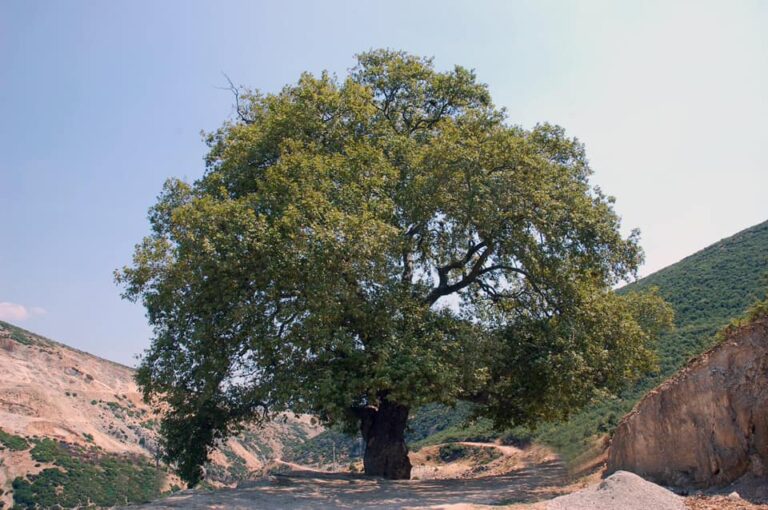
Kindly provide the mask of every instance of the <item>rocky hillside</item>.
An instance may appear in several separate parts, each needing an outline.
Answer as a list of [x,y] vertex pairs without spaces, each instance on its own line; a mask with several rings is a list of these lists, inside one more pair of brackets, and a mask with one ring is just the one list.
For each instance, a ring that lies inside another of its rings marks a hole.
[[[65,346],[0,321],[0,490],[0,500],[7,507],[14,503],[31,507],[36,504],[72,506],[90,500],[101,505],[129,501],[150,499],[180,483],[161,463],[156,462],[159,418],[155,410],[144,404],[134,381],[132,369]],[[286,446],[303,442],[321,431],[305,418],[286,417],[263,430],[248,430],[238,438],[230,440],[213,453],[213,461],[206,469],[208,483],[216,485],[233,483],[260,469],[272,459],[281,457]]]
[[766,305],[762,313],[755,312],[751,321],[727,330],[721,343],[696,358],[671,378],[645,396],[619,424],[611,444],[607,471],[629,470],[651,480],[668,485],[708,487],[725,485],[746,474],[764,476],[768,458],[768,313]]

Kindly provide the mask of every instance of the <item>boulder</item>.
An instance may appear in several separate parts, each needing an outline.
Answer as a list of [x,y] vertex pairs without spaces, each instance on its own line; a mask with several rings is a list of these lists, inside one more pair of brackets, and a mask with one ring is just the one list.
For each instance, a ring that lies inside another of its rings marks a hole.
[[764,466],[768,464],[768,318],[763,317],[737,328],[730,328],[723,341],[691,362],[668,380],[645,396],[619,424],[610,446],[607,471],[627,470],[660,484],[703,488],[725,485],[748,473],[764,477]]

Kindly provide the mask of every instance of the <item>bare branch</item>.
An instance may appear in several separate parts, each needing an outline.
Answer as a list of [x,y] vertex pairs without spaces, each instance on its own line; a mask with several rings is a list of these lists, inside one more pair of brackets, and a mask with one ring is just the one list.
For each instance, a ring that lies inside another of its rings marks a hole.
[[230,91],[233,95],[235,99],[235,105],[236,113],[238,117],[243,123],[248,124],[252,124],[254,121],[247,115],[247,111],[241,104],[240,89],[236,87],[230,78],[226,73],[222,73],[228,83],[228,87],[216,87],[222,90],[226,90]]

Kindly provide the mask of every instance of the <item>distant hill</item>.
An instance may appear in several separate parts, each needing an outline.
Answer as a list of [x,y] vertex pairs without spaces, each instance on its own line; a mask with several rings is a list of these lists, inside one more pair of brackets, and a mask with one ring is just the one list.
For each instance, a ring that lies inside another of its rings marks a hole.
[[[483,419],[468,425],[465,420],[470,414],[469,405],[461,403],[454,410],[432,405],[416,411],[410,421],[409,444],[413,447],[450,441],[483,440],[500,440],[510,443],[536,441],[551,445],[574,466],[604,450],[606,436],[613,431],[621,417],[649,390],[668,377],[692,357],[701,353],[713,344],[715,333],[732,319],[739,316],[754,302],[765,297],[768,286],[768,220],[720,241],[676,263],[620,289],[619,293],[633,292],[655,286],[676,311],[676,330],[661,338],[658,346],[659,370],[642,380],[636,387],[617,398],[605,399],[574,415],[568,422],[544,425],[534,432],[519,428],[501,433],[493,430],[489,421]],[[292,452],[300,461],[317,461],[329,458],[331,445],[336,444],[336,450],[355,457],[361,453],[356,441],[334,431],[327,431]]]
[[[143,402],[135,382],[133,369],[68,347],[7,323],[0,321],[0,508],[16,505],[21,508],[86,505],[89,501],[99,506],[109,506],[134,501],[146,501],[183,484],[164,466],[155,460],[157,449],[159,416]],[[271,460],[282,456],[284,449],[293,444],[299,444],[321,431],[306,419],[286,418],[261,430],[249,430],[222,445],[212,456],[213,462],[206,467],[206,483],[216,485],[229,484],[248,477]]]

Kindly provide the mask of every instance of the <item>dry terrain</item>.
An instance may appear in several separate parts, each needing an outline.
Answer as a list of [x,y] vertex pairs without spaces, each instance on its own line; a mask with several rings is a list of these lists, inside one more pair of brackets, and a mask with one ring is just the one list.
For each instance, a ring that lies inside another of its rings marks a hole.
[[472,478],[389,481],[345,473],[330,473],[303,469],[294,469],[285,473],[268,475],[258,480],[241,483],[238,487],[209,491],[193,490],[183,491],[149,504],[128,507],[133,510],[169,510],[174,509],[215,510],[250,510],[280,508],[286,510],[313,509],[428,509],[467,510],[479,509],[537,510],[768,510],[768,505],[754,503],[734,495],[700,495],[683,497],[630,473],[618,472],[602,481],[595,475],[569,483],[561,464],[552,460],[520,467],[505,474]]
[[709,487],[726,485],[748,474],[764,478],[768,472],[768,415],[764,412],[768,404],[768,317],[763,317],[737,328],[732,328],[724,340],[708,351],[695,358],[673,376],[649,393],[621,421],[614,435],[608,460],[608,472],[620,469],[632,471],[658,483],[687,487]]
[[[348,473],[330,473],[290,466],[291,470],[281,473],[278,469],[258,480],[241,483],[237,488],[212,491],[184,491],[150,504],[131,508],[154,509],[188,508],[193,509],[262,509],[273,508],[294,509],[347,509],[358,508],[391,509],[423,507],[453,507],[457,508],[543,500],[562,493],[567,483],[567,473],[562,463],[548,451],[538,448],[525,450],[488,444],[461,443],[470,452],[468,457],[446,462],[439,460],[439,446],[425,448],[412,456],[415,476],[424,478],[405,481],[382,480]],[[500,455],[488,455],[482,450],[492,450]]]
[[[156,411],[144,403],[133,378],[133,369],[65,346],[36,335],[0,323],[0,431],[24,438],[50,438],[64,443],[121,455],[137,455],[152,458],[156,450],[158,419]],[[262,430],[247,430],[240,438],[230,440],[213,455],[213,463],[208,467],[209,479],[217,485],[230,484],[250,476],[251,472],[261,470],[270,460],[281,457],[285,443],[305,440],[322,431],[320,427],[312,425],[307,417],[287,416]],[[14,478],[38,472],[50,465],[33,461],[29,451],[5,450],[0,451],[0,499],[7,507],[12,504],[10,485]],[[183,485],[171,475],[165,482],[166,489],[173,484]]]

